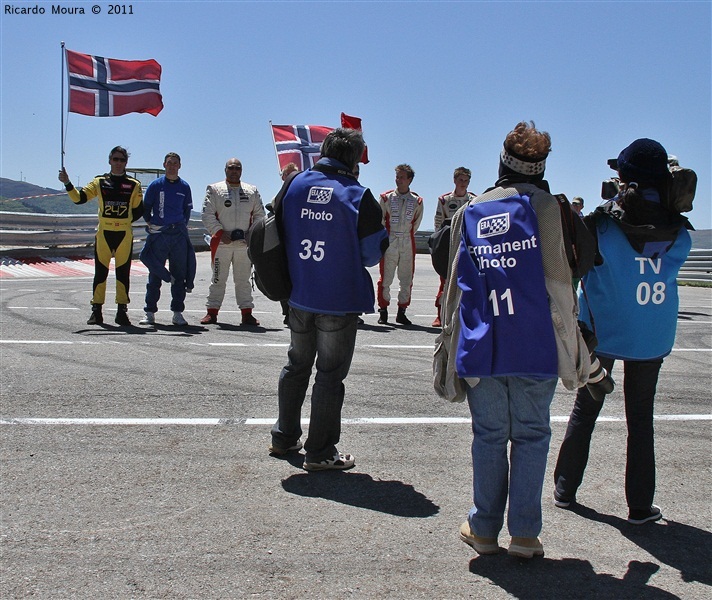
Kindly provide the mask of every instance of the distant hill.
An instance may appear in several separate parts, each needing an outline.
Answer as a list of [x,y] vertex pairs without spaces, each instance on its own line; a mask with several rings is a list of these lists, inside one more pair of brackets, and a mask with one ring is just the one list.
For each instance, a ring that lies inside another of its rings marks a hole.
[[[59,190],[37,186],[29,183],[0,177],[0,211],[13,212],[22,212],[52,214],[92,214],[97,212],[97,206],[93,202],[82,205],[77,205],[73,203],[62,189]],[[50,196],[48,197],[36,197],[36,196]]]

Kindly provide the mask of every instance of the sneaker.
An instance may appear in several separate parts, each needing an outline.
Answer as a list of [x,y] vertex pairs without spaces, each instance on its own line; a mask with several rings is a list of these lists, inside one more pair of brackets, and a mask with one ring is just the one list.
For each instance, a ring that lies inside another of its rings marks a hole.
[[496,538],[481,537],[474,533],[471,529],[469,522],[465,521],[460,528],[460,539],[474,549],[478,554],[485,555],[490,555],[497,554],[501,551]]
[[174,311],[173,314],[172,321],[173,325],[178,326],[187,326],[188,324],[187,322],[180,311]]
[[398,323],[405,326],[409,326],[413,324],[412,323],[408,318],[405,313],[405,309],[399,309],[397,314],[396,321]]
[[205,325],[208,324],[217,324],[217,312],[213,313],[209,312],[201,319],[200,323]]
[[635,525],[639,525],[660,520],[663,516],[660,507],[653,505],[648,510],[632,509],[629,511],[628,522]]
[[145,312],[145,316],[139,321],[139,324],[144,325],[154,325],[155,323],[155,313],[153,312],[147,312],[149,311]]
[[432,327],[442,327],[441,320],[439,316],[437,316],[432,323]]
[[388,310],[385,308],[381,309],[379,309],[379,316],[378,323],[381,324],[387,324],[388,320]]
[[99,325],[103,324],[102,305],[93,305],[92,311],[90,316],[86,323],[89,325]]
[[283,456],[291,452],[302,450],[303,444],[299,440],[295,444],[287,448],[283,448],[278,446],[273,443],[269,446],[269,452],[274,455],[279,456]]
[[115,323],[121,326],[130,326],[131,324],[127,312],[127,308],[125,304],[119,304],[115,318]]
[[538,537],[512,537],[510,545],[508,549],[508,554],[511,556],[530,559],[536,556],[544,556],[544,551],[543,546]]
[[556,507],[561,508],[569,508],[575,503],[575,499],[570,500],[559,496],[554,492],[554,503]]
[[303,467],[304,469],[309,471],[326,470],[344,470],[352,468],[355,464],[355,460],[353,456],[349,454],[345,454],[338,452],[332,458],[323,460],[319,462],[304,462]]

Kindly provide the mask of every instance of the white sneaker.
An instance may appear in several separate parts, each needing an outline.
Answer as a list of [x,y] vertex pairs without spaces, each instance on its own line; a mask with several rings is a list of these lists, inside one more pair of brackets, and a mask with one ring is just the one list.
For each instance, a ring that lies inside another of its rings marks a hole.
[[154,325],[155,323],[155,313],[153,312],[145,312],[145,316],[139,322],[139,324],[144,325]]
[[184,318],[181,312],[177,311],[174,311],[173,315],[172,320],[173,325],[180,326],[184,326],[188,325],[187,321]]

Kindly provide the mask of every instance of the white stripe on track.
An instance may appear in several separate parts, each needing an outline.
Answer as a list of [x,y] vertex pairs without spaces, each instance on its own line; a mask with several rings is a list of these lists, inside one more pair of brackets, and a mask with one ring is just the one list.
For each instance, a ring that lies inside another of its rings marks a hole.
[[[0,425],[65,425],[78,426],[82,425],[101,426],[125,426],[129,425],[152,426],[187,425],[191,426],[200,425],[216,426],[221,425],[271,425],[275,422],[276,418],[238,418],[232,419],[210,418],[33,418],[29,417],[11,418],[0,418]],[[365,418],[347,418],[342,420],[342,425],[435,425],[470,424],[471,420],[465,417],[418,417],[410,418],[388,417]],[[654,420],[659,421],[712,421],[712,414],[688,414],[686,415],[655,415]],[[598,421],[605,422],[625,422],[625,417],[599,417]],[[569,416],[552,416],[550,421],[558,423],[567,422]],[[302,419],[302,425],[309,425],[309,419]]]
[[[255,343],[233,342],[211,342],[203,344],[194,342],[193,345],[203,346],[226,347],[236,347],[255,348],[259,347],[268,348],[287,348],[290,343]],[[26,345],[35,344],[63,344],[67,345],[78,344],[88,344],[90,342],[69,340],[65,341],[39,340],[14,340],[0,339],[0,344],[22,344]],[[432,351],[434,348],[434,344],[426,345],[419,345],[393,344],[389,345],[369,344],[357,344],[357,348],[392,349],[423,349]],[[673,348],[671,352],[712,352],[712,348]],[[93,344],[106,343],[117,343],[113,340],[104,342],[96,341],[91,342]]]

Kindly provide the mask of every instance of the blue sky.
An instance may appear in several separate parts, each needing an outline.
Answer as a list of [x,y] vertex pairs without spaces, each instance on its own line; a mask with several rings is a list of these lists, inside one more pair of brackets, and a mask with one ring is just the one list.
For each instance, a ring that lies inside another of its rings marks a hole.
[[[158,117],[136,114],[113,118],[93,118],[75,114],[66,115],[65,164],[72,180],[80,185],[108,169],[107,151],[117,143],[130,149],[132,167],[160,167],[166,151],[176,151],[183,157],[181,175],[191,184],[198,209],[207,184],[223,179],[224,162],[234,155],[244,163],[243,179],[258,186],[266,203],[277,191],[280,183],[269,123],[338,126],[341,111],[361,117],[371,161],[361,169],[361,182],[377,193],[394,188],[394,165],[409,162],[417,173],[411,187],[425,199],[424,228],[431,228],[437,196],[452,189],[452,171],[461,164],[473,170],[471,191],[478,193],[495,183],[502,140],[519,120],[531,120],[551,134],[553,149],[545,171],[553,192],[584,196],[587,212],[600,202],[600,182],[614,174],[605,163],[637,137],[656,139],[700,176],[694,210],[689,216],[696,229],[711,228],[711,45],[712,5],[709,1],[487,2],[294,1],[224,2],[158,1],[126,3],[133,15],[108,15],[110,4],[102,2],[5,2],[1,18],[0,176],[56,188],[61,146],[61,41],[74,51],[120,59],[155,59],[164,67],[161,86],[165,107]],[[7,15],[5,6],[46,8],[45,15]],[[51,15],[51,5],[85,9],[85,15]]]

